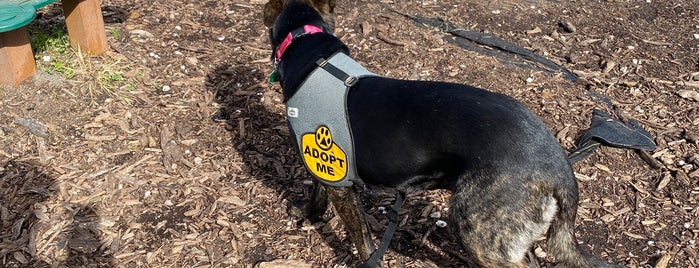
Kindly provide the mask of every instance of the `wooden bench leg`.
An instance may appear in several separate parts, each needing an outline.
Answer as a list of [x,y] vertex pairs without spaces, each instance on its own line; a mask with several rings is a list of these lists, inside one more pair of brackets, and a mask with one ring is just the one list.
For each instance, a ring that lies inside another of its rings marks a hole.
[[0,33],[0,67],[0,84],[13,87],[18,85],[36,72],[36,65],[27,32],[26,26],[18,29],[7,32]]
[[66,24],[71,43],[73,47],[78,47],[83,51],[92,54],[100,54],[106,51],[108,47],[101,8],[100,4],[100,0],[62,0],[63,9],[66,19]]

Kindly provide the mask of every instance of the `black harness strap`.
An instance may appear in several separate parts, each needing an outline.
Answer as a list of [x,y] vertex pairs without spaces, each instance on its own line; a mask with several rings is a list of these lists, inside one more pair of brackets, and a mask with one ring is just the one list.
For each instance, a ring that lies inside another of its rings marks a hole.
[[392,238],[396,230],[398,223],[398,212],[403,203],[404,203],[405,195],[402,191],[398,191],[395,202],[391,209],[388,213],[389,223],[385,231],[379,246],[372,254],[368,260],[357,267],[360,268],[371,268],[375,267],[378,262],[382,258],[389,246]]
[[350,87],[354,85],[358,80],[357,77],[351,76],[339,69],[335,66],[331,64],[325,59],[321,58],[316,63],[317,65],[340,80],[343,81],[346,86]]

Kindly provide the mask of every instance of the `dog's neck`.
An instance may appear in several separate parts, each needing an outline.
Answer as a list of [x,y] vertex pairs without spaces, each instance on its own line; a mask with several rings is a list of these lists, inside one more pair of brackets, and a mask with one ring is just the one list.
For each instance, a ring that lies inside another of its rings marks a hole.
[[316,10],[309,6],[301,3],[291,2],[284,9],[277,19],[270,33],[270,37],[273,49],[273,57],[277,74],[283,90],[284,101],[288,100],[297,90],[300,85],[316,66],[315,62],[320,58],[327,58],[338,52],[349,54],[348,48],[336,37],[332,33],[333,28],[323,21],[322,17]]
[[294,30],[287,34],[286,38],[282,41],[278,47],[274,56],[274,61],[277,65],[281,60],[286,49],[292,42],[298,38],[308,34],[325,33],[321,28],[314,25],[305,25],[300,28]]

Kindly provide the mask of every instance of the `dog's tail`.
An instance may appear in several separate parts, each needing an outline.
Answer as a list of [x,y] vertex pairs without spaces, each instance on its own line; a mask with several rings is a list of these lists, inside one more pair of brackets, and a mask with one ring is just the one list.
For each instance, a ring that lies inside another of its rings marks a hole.
[[559,208],[557,215],[553,220],[547,234],[547,243],[548,249],[557,261],[567,267],[579,267],[583,268],[590,267],[612,267],[616,268],[627,267],[608,263],[602,260],[596,258],[584,252],[578,248],[574,232],[574,225],[577,212],[577,204],[578,200],[577,189],[577,185],[566,185],[554,190],[554,198],[557,200]]

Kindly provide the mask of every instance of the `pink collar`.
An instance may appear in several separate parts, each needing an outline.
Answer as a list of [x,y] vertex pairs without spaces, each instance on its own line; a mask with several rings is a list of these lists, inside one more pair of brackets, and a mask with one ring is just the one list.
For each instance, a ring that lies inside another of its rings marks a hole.
[[295,39],[304,35],[310,34],[321,33],[324,31],[321,28],[314,25],[305,25],[302,27],[294,30],[290,32],[282,42],[279,47],[276,53],[276,61],[281,60],[283,54],[287,48],[292,42]]

